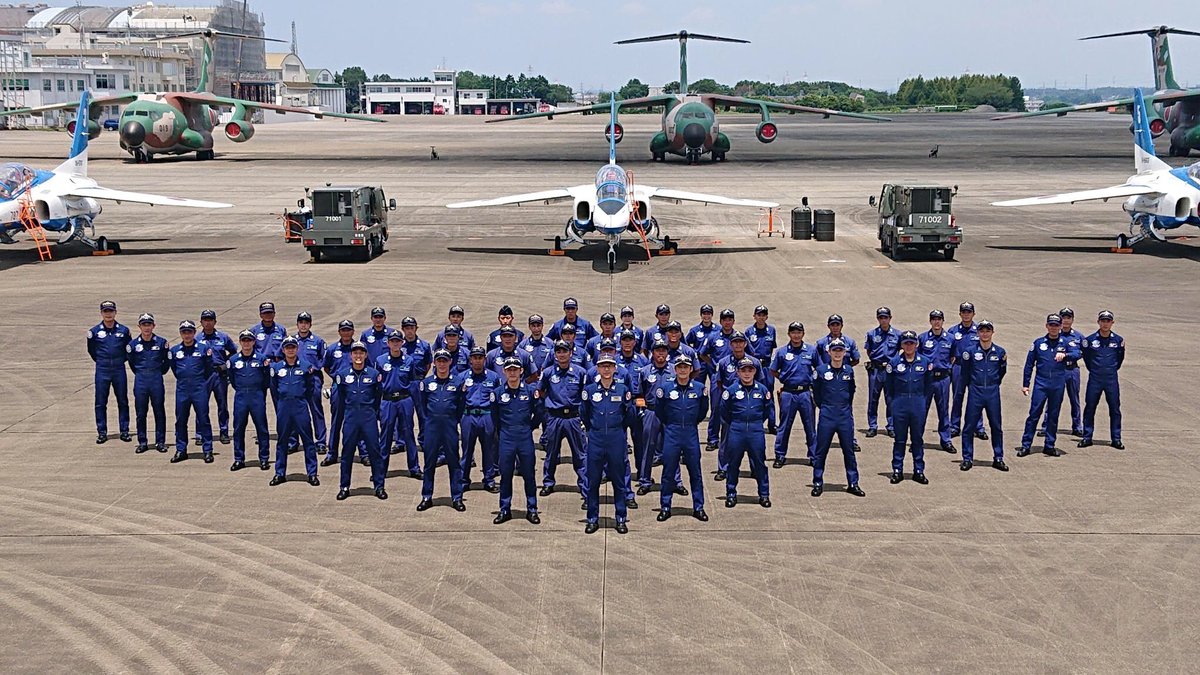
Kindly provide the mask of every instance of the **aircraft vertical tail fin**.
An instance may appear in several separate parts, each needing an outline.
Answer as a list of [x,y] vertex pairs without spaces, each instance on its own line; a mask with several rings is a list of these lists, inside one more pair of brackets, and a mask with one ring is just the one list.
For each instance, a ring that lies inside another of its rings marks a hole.
[[90,112],[90,91],[86,90],[81,95],[80,101],[72,132],[72,143],[67,160],[55,169],[55,173],[86,176],[87,170]]
[[680,47],[680,60],[679,64],[680,70],[679,93],[686,95],[688,91],[687,52],[687,41],[691,39],[747,44],[749,41],[741,39],[695,33],[690,33],[686,31],[679,31],[678,33],[674,33],[622,40],[615,43],[619,45],[661,41],[678,40]]
[[609,139],[609,164],[616,164],[616,140],[618,131],[617,105],[616,92],[610,92],[610,116],[609,131],[608,135]]
[[203,39],[203,50],[199,73],[199,79],[194,93],[212,93],[212,89],[215,78],[215,45],[216,33],[212,31],[204,31],[202,35]]
[[1181,88],[1175,79],[1173,71],[1168,40],[1168,31],[1162,31],[1151,36],[1153,45],[1153,58],[1155,69],[1155,85],[1157,91]]
[[1150,125],[1145,101],[1140,88],[1134,90],[1134,107],[1133,112],[1135,145],[1134,149],[1135,169],[1140,174],[1171,167],[1157,157],[1150,129]]

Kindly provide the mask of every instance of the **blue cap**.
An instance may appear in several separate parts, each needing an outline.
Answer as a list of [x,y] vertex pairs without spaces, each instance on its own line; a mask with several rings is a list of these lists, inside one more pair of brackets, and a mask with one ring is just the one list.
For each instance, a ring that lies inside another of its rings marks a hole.
[[935,309],[930,311],[929,316],[930,319],[944,319],[944,314],[940,309]]
[[829,351],[838,350],[845,351],[847,348],[845,341],[840,338],[835,338],[828,343],[827,348]]
[[498,312],[498,316],[513,316],[513,312],[512,308],[508,305],[503,305]]
[[1048,315],[1046,319],[1046,323],[1050,325],[1061,325],[1062,321],[1061,316],[1053,313]]
[[148,313],[144,313],[139,316],[138,321],[139,325],[146,324],[154,324],[155,320],[152,314]]
[[977,323],[977,330],[985,328],[994,331],[994,327],[993,323],[989,320],[983,320]]
[[631,330],[622,330],[619,335],[619,339],[622,340],[630,339],[631,340],[636,340],[637,338],[636,334]]
[[1106,310],[1101,310],[1098,315],[1098,320],[1115,320],[1115,317],[1112,311]]
[[669,306],[666,304],[659,304],[656,309],[656,315],[665,314],[670,314],[671,311]]
[[680,322],[673,320],[666,325],[665,330],[669,332],[670,331],[678,331],[682,332],[682,328]]
[[393,330],[388,334],[387,339],[388,341],[395,340],[399,341],[403,341],[404,337],[402,333],[397,330]]
[[196,325],[192,321],[188,320],[182,320],[179,325],[179,332],[190,331],[196,331]]
[[907,330],[902,332],[900,339],[900,343],[910,342],[915,343],[919,342],[919,338],[915,332],[911,330]]
[[959,307],[959,313],[966,312],[975,313],[975,308],[972,302],[962,302]]
[[306,321],[311,323],[313,319],[311,313],[303,311],[297,314],[297,322]]
[[746,368],[750,368],[757,369],[760,364],[754,359],[749,357],[745,357],[738,361],[737,366],[739,370]]
[[566,309],[573,308],[578,309],[578,303],[576,299],[572,297],[569,297],[564,300],[563,304],[563,308]]
[[268,313],[275,313],[275,307],[273,302],[262,302],[259,307],[259,314]]
[[1062,317],[1068,317],[1074,318],[1075,314],[1073,309],[1068,306],[1059,310],[1058,314]]
[[615,350],[617,346],[616,342],[611,338],[602,338],[598,344],[599,349],[602,350],[608,349]]
[[463,331],[461,327],[453,324],[449,324],[444,327],[443,331],[443,335],[448,336],[452,335],[457,337],[461,337],[463,335]]
[[101,311],[116,311],[117,307],[116,302],[109,300],[101,302],[99,307]]
[[483,347],[478,345],[473,347],[469,350],[469,357],[485,357],[487,353],[486,349]]
[[764,305],[759,305],[754,308],[753,313],[757,315],[758,314],[764,314],[764,315],[768,314],[768,308]]
[[239,333],[239,341],[245,340],[249,340],[254,341],[256,338],[255,334],[249,330],[244,330]]
[[611,364],[615,365],[616,361],[614,356],[605,354],[607,355],[600,355],[596,362],[597,365],[606,364]]
[[674,365],[677,366],[684,364],[689,365],[689,366],[693,365],[693,361],[690,356],[684,354],[680,354],[674,361]]
[[528,324],[533,325],[544,324],[544,320],[542,316],[537,314],[531,314],[528,319]]
[[805,332],[805,328],[803,322],[791,322],[788,327],[788,332],[795,331]]
[[367,347],[362,341],[356,341],[351,344],[350,351],[356,351],[360,350],[363,351],[367,351]]
[[512,368],[519,369],[523,369],[523,365],[520,359],[515,357],[507,357],[503,362],[502,368],[506,370]]
[[451,360],[451,356],[449,351],[444,349],[439,349],[434,352],[433,356],[433,360]]
[[375,306],[370,311],[370,315],[372,318],[377,317],[385,317],[386,313],[385,309],[379,306]]
[[711,314],[715,311],[711,304],[704,304],[700,306],[700,314]]
[[564,323],[560,329],[560,334],[569,332],[573,334],[577,334],[577,330],[575,325],[571,323]]
[[465,316],[465,310],[461,306],[457,305],[453,305],[448,311],[449,315],[457,314]]
[[210,320],[215,320],[217,317],[215,310],[207,309],[200,312],[200,319],[203,320],[207,319]]
[[616,323],[616,318],[613,314],[609,313],[603,313],[599,318],[599,322],[602,323],[607,322]]
[[844,324],[843,318],[838,314],[831,314],[827,320],[827,325],[838,324]]
[[720,311],[719,319],[735,319],[735,312],[730,308],[726,308]]
[[338,325],[338,331],[345,329],[354,330],[354,325],[353,321],[347,319],[341,320]]
[[620,313],[621,316],[634,316],[635,313],[633,308],[627,305],[621,308]]
[[884,306],[878,308],[876,312],[877,318],[885,317],[890,319],[892,317],[892,313],[889,307]]
[[562,340],[559,340],[554,343],[554,351],[572,351],[572,345],[566,341]]
[[515,327],[508,325],[510,326],[505,326],[499,329],[499,335],[503,336],[508,335],[517,336],[517,331]]
[[281,347],[294,346],[299,346],[299,340],[294,336],[288,336],[281,342]]
[[401,327],[416,327],[418,324],[416,318],[412,316],[404,316],[401,321]]
[[737,341],[747,342],[745,334],[740,331],[735,331],[730,335],[729,340],[730,342]]
[[666,341],[660,339],[654,341],[652,345],[652,350],[656,350],[661,348],[664,349],[669,349],[669,346]]

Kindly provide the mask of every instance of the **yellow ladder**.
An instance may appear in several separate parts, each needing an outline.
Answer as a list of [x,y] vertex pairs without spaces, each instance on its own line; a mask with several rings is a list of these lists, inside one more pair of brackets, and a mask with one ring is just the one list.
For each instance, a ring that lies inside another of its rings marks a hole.
[[52,260],[52,253],[43,228],[37,218],[32,200],[26,199],[21,202],[19,214],[19,221],[36,244],[40,261]]

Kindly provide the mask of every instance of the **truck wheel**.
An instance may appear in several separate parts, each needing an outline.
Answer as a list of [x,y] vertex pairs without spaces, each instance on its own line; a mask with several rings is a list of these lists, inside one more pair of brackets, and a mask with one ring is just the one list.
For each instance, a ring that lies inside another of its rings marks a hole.
[[952,248],[946,248],[943,252],[944,258],[948,261],[953,261],[955,257],[955,253],[956,249]]
[[375,256],[375,246],[373,238],[369,238],[366,243],[362,256],[363,262],[369,261]]
[[892,247],[892,254],[891,256],[894,261],[898,261],[902,260],[905,256],[905,250],[898,244],[893,243],[891,249]]
[[377,256],[382,254],[385,249],[386,236],[380,236],[377,241],[376,254]]
[[879,239],[880,243],[881,252],[885,254],[890,254],[891,248],[887,237],[883,236],[881,232]]
[[311,248],[310,251],[311,262],[318,263],[322,261],[322,253],[321,249],[317,248]]

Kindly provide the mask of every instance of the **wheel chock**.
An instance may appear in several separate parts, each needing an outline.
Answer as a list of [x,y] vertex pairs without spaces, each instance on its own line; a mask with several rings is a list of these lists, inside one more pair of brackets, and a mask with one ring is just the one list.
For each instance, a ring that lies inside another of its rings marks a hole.
[[91,255],[96,256],[108,256],[113,255],[117,252],[111,249],[103,251],[97,250],[93,250]]
[[564,256],[566,252],[562,249],[552,249],[547,252],[551,256]]
[[1114,253],[1123,254],[1130,254],[1135,251],[1131,248],[1122,248],[1114,246],[1110,248],[1110,252]]

